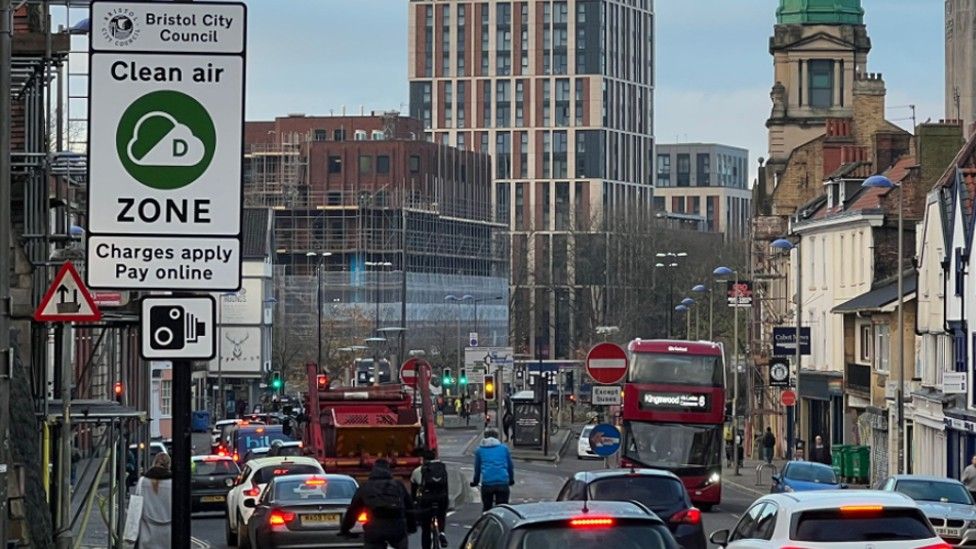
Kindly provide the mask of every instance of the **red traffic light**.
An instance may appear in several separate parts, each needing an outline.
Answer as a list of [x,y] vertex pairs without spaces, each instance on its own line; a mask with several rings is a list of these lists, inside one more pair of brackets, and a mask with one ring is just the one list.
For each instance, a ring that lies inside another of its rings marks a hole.
[[113,386],[113,392],[116,398],[118,398],[122,396],[124,392],[124,387],[122,381],[116,381]]
[[327,389],[329,385],[329,376],[324,374],[320,374],[316,376],[316,381],[318,389],[321,390]]

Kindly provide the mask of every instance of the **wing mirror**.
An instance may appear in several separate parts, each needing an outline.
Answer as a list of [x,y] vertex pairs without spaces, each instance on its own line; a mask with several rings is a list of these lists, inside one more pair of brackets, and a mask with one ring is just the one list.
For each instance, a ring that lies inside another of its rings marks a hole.
[[845,483],[841,483],[839,486],[840,489],[848,489],[849,487],[849,485]]
[[724,529],[713,532],[709,537],[710,542],[721,547],[727,546],[730,533],[728,529]]
[[781,482],[781,479],[780,475],[772,475],[771,478],[772,482],[773,482],[777,484]]
[[256,507],[256,503],[255,499],[251,498],[248,498],[243,501],[244,508],[250,508],[252,509]]

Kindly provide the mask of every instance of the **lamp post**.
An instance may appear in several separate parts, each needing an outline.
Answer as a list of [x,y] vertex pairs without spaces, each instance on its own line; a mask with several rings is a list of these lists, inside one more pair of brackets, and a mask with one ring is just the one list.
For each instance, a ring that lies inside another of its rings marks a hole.
[[[374,331],[379,331],[380,315],[380,296],[379,269],[374,272],[374,288],[375,310],[375,322]],[[365,261],[365,266],[369,267],[390,268],[393,264],[388,261],[381,262],[371,261]]]
[[800,387],[802,347],[801,343],[802,295],[802,249],[799,244],[786,239],[777,239],[770,244],[772,248],[788,252],[795,249],[797,253],[796,284],[795,305],[796,309],[795,328],[795,358],[796,374],[794,380],[797,401],[795,405],[787,407],[787,460],[793,459],[795,442],[799,437],[800,413],[802,406]]
[[[686,307],[688,311],[686,318],[687,327],[686,328],[686,339],[691,340],[691,310],[696,303],[694,299],[689,297],[684,297],[680,303]],[[696,340],[697,338],[697,320],[696,322]],[[697,315],[697,308],[695,308],[696,313]]]
[[217,390],[218,395],[214,410],[216,419],[225,419],[226,415],[225,407],[226,403],[223,386],[222,349],[222,342],[223,336],[222,331],[223,327],[222,322],[222,310],[224,302],[224,297],[237,295],[237,292],[226,292],[218,294],[217,311],[218,341],[217,342],[217,367],[218,371]]
[[504,299],[504,296],[488,296],[490,297],[472,298],[474,306],[474,332],[477,334],[479,331],[479,322],[478,307],[478,303],[488,301],[495,301]]
[[[688,306],[679,303],[678,305],[674,307],[674,311],[679,312],[687,313],[686,315],[686,319],[690,317],[690,310]],[[690,329],[690,324],[688,324],[686,328],[686,329]]]
[[459,296],[453,294],[445,295],[445,301],[450,301],[458,304],[457,315],[457,336],[458,376],[460,376],[460,371],[463,367],[464,363],[464,358],[462,353],[461,324],[461,304],[465,301],[474,300],[475,298],[469,294],[466,294]]
[[[654,268],[666,268],[673,269],[678,267],[677,258],[682,257],[687,257],[687,253],[683,252],[660,252],[655,254],[656,257],[666,261],[657,262]],[[673,275],[668,273],[668,316],[667,337],[671,339],[672,333],[672,318],[673,296]]]
[[904,333],[905,329],[903,304],[904,298],[904,271],[902,265],[902,261],[904,253],[904,234],[903,230],[904,190],[900,183],[893,182],[888,178],[882,175],[874,175],[864,180],[861,187],[868,188],[899,188],[898,211],[898,231],[897,288],[898,360],[897,418],[898,424],[896,439],[898,446],[897,473],[904,473],[904,428],[905,424],[904,415]]
[[322,338],[322,273],[324,266],[325,258],[332,256],[331,252],[324,252],[318,253],[309,251],[305,255],[310,258],[315,257],[319,257],[320,259],[316,268],[317,290],[317,363],[319,373],[323,373]]
[[713,341],[713,300],[712,291],[710,286],[707,287],[703,284],[696,284],[691,290],[692,292],[699,293],[707,293],[708,295],[709,310],[708,319],[708,331],[709,341]]
[[[739,434],[738,423],[739,374],[738,329],[738,303],[733,303],[733,361],[733,402],[732,409],[734,450],[733,455],[735,466],[735,475],[740,476],[740,469],[739,450],[741,442]],[[725,266],[716,268],[712,273],[716,278],[727,280],[730,276],[734,277],[734,284],[738,287],[738,272]]]

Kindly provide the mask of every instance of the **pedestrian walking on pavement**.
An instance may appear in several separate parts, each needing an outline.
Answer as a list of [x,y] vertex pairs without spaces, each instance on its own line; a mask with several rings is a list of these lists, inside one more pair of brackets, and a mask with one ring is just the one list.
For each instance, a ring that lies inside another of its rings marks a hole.
[[171,506],[172,486],[171,457],[165,453],[159,453],[154,458],[152,467],[145,472],[136,485],[135,494],[143,497],[141,517],[139,523],[138,545],[139,549],[169,549],[171,545],[171,525],[172,521]]
[[512,432],[514,424],[514,417],[511,411],[506,411],[502,419],[504,434],[506,443],[512,441]]
[[348,537],[360,514],[365,511],[368,519],[364,526],[364,549],[386,549],[388,544],[395,549],[408,549],[408,535],[417,531],[412,501],[409,494],[403,484],[393,478],[389,462],[381,458],[376,460],[367,481],[358,488],[344,516],[340,529],[340,535]]
[[763,452],[763,457],[767,464],[772,464],[775,444],[776,439],[772,432],[770,427],[767,427],[762,440]]
[[961,481],[972,494],[976,497],[976,454],[971,459],[971,463],[963,471]]
[[821,463],[827,465],[832,465],[832,459],[829,448],[825,446],[822,438],[820,435],[816,435],[814,445],[810,452],[810,461]]
[[[434,451],[427,449],[423,453],[424,463],[413,471],[411,475],[412,494],[416,502],[417,513],[420,518],[422,549],[430,549],[438,545],[443,548],[448,547],[448,541],[444,531],[446,523],[446,515],[449,505],[449,491],[448,474],[445,464],[438,459]],[[434,521],[436,521],[438,536],[434,540]]]
[[510,488],[514,483],[514,467],[509,448],[501,442],[497,430],[488,428],[483,439],[475,453],[474,478],[470,485],[474,487],[481,485],[481,495],[483,507],[483,512],[490,510],[493,506],[508,503],[510,495]]

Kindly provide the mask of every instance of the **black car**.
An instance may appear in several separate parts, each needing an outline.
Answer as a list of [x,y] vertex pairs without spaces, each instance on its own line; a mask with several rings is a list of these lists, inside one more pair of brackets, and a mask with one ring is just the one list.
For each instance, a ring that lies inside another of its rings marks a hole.
[[521,548],[537,549],[679,549],[679,546],[661,519],[646,507],[636,502],[594,501],[564,501],[497,506],[485,513],[472,527],[462,544],[462,548],[497,549]]
[[226,512],[226,497],[228,492],[233,485],[240,472],[238,465],[229,456],[193,456],[191,470],[191,512],[213,510]]
[[636,501],[646,506],[665,522],[675,539],[686,549],[705,549],[707,545],[702,523],[700,510],[692,506],[689,496],[679,477],[668,471],[649,469],[614,469],[577,473],[565,483],[557,496],[557,500],[584,500]]
[[239,549],[259,548],[264,549],[280,549],[304,547],[363,547],[362,539],[350,539],[338,535],[342,519],[358,487],[356,481],[351,477],[337,474],[315,475],[286,475],[273,478],[258,499],[249,498],[244,500],[244,506],[255,509],[247,522],[247,536]]

